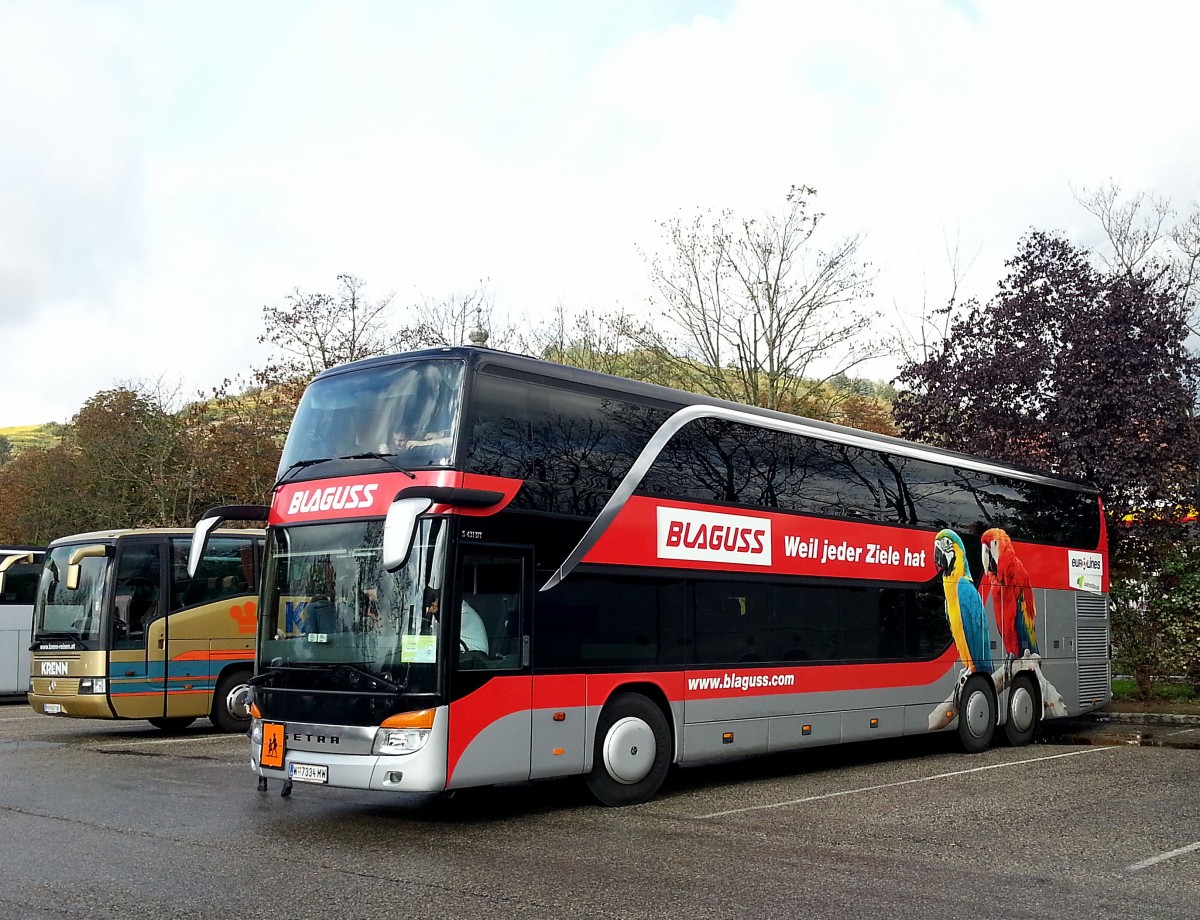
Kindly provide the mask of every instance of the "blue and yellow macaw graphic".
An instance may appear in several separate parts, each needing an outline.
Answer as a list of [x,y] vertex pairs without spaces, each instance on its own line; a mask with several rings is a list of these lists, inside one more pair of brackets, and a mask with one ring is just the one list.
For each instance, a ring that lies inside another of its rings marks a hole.
[[936,536],[934,542],[934,561],[942,577],[947,617],[958,653],[968,672],[979,671],[991,674],[993,667],[990,651],[990,633],[983,603],[972,580],[965,554],[965,545],[957,533],[943,528]]

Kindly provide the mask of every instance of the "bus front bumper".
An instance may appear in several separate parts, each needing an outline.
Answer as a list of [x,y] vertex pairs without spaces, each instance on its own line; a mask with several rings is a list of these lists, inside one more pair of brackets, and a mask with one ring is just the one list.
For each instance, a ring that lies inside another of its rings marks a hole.
[[435,793],[446,789],[446,734],[435,726],[426,744],[418,750],[401,755],[385,755],[370,753],[368,748],[359,752],[344,753],[315,748],[318,742],[308,741],[310,737],[328,738],[347,729],[343,727],[284,724],[285,741],[281,767],[262,766],[261,720],[254,720],[250,735],[250,767],[257,774],[268,779],[341,788],[414,793]]
[[76,718],[111,719],[114,717],[105,695],[78,695],[66,696],[31,692],[27,694],[28,703],[34,711],[42,714]]

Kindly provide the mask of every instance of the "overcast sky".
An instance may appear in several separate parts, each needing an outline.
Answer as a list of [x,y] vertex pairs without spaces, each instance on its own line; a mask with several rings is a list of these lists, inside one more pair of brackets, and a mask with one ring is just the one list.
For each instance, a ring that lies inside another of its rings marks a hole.
[[305,3],[0,1],[0,345],[0,426],[69,420],[91,394],[122,382],[162,378],[188,394],[263,362],[261,309],[295,289],[332,291],[344,271],[366,280],[368,296],[395,292],[397,307],[470,290],[486,279],[499,313],[545,318],[559,301],[570,310],[643,309],[649,290],[642,250],[656,249],[658,221],[712,206],[752,215],[780,208],[790,184],[815,185],[831,234],[863,233],[880,306],[912,311],[948,292],[947,240],[972,261],[967,287],[986,299],[1028,228],[1059,229],[1081,244],[1098,244],[1098,229],[1072,193],[1107,182],[1168,196],[1184,210],[1200,197],[1200,108],[1193,100],[1200,7],[1193,3],[785,0]]

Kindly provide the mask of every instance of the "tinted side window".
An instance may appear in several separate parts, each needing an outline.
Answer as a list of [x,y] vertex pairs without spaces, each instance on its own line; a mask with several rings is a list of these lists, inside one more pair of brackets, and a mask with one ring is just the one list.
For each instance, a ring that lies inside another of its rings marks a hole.
[[718,419],[702,419],[686,426],[672,438],[643,481],[643,490],[653,493],[705,501],[737,502],[810,514],[876,519],[880,512],[879,470],[881,465],[878,455],[849,446]]
[[207,542],[204,555],[194,578],[187,578],[187,559],[191,543],[191,537],[171,539],[172,586],[171,611],[256,592],[257,549],[252,538],[214,537]]
[[11,566],[5,571],[4,590],[0,597],[0,604],[23,605],[32,605],[36,596],[36,590],[41,571],[41,563],[23,563]]
[[939,655],[950,644],[950,635],[940,583],[932,582],[927,585],[908,587],[774,585],[772,591],[772,643],[775,660],[800,662],[840,661],[923,660]]
[[841,657],[841,590],[809,585],[775,585],[772,589],[772,646],[776,660],[794,662],[834,661]]
[[697,582],[695,588],[695,641],[697,662],[752,662],[772,660],[776,656],[771,641],[770,604],[770,589],[767,584],[746,582]]
[[655,431],[670,414],[670,409],[633,402],[598,393],[549,386],[482,373],[476,378],[466,464],[469,471],[526,480],[516,505],[560,513],[590,515],[598,513]]
[[531,428],[530,388],[528,383],[487,375],[480,375],[475,379],[473,397],[473,416],[471,420],[466,462],[468,470],[484,474],[522,479],[535,478],[536,453]]
[[1004,528],[1014,539],[1089,548],[1098,544],[1100,516],[1096,497],[1084,492],[973,471],[906,457],[880,455],[886,476],[880,481],[885,500],[885,520],[932,528],[950,527],[964,536],[981,534],[991,527]]
[[538,600],[533,641],[534,665],[543,667],[634,666],[686,663],[690,657],[690,646],[685,625],[685,588],[682,582],[632,578],[615,581],[585,576],[573,576],[552,591],[549,598]]

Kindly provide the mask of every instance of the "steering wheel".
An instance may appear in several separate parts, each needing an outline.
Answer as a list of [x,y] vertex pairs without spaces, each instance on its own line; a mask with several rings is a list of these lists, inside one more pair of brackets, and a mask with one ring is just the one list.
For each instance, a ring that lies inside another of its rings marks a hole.
[[469,648],[463,639],[459,639],[459,661],[460,665],[468,663],[486,662],[489,658],[485,653],[479,650]]

